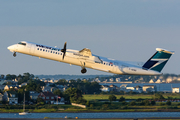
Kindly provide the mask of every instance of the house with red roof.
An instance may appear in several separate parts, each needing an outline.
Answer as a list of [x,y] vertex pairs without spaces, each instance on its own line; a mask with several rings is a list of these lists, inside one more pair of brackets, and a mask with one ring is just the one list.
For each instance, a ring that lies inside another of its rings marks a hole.
[[47,92],[49,91],[45,92],[41,92],[38,96],[38,98],[41,98],[47,103],[53,104],[55,100],[56,96],[51,92]]

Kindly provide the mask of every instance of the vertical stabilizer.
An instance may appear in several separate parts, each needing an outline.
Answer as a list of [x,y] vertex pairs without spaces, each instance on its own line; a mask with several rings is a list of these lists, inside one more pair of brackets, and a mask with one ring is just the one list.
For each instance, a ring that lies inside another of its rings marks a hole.
[[156,48],[157,52],[142,66],[144,70],[145,69],[148,69],[156,71],[161,72],[161,71],[171,56],[171,55],[175,53],[172,51],[167,50],[160,48]]

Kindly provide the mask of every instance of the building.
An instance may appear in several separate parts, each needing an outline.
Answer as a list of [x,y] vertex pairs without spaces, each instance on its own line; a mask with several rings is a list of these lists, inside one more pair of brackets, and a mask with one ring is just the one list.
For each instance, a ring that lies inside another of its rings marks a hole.
[[141,86],[138,85],[133,88],[135,89],[134,92],[138,93],[142,93],[143,91]]
[[52,92],[47,92],[49,91],[45,92],[41,92],[38,96],[38,98],[41,98],[47,103],[53,104],[55,100],[55,96],[56,97]]
[[21,83],[23,84],[19,85],[19,87],[26,86],[28,84],[26,83]]
[[115,79],[111,78],[110,77],[109,82],[114,82],[114,80]]
[[4,90],[9,90],[10,88],[9,84],[8,86],[7,84],[5,87],[4,85]]
[[108,85],[102,85],[101,87],[101,91],[105,92],[109,92],[110,90],[110,89]]
[[38,95],[40,94],[35,91],[29,91],[30,95],[30,98],[33,100],[37,100],[38,96],[40,96]]
[[100,78],[96,78],[92,81],[94,82],[94,81],[98,82],[102,82],[98,79]]
[[116,78],[116,82],[121,82],[121,79],[120,78]]
[[157,90],[157,89],[156,85],[144,85],[143,88],[143,92],[156,92]]
[[115,85],[111,84],[110,86],[109,84],[109,90],[112,91],[117,92],[117,91],[119,88]]
[[155,80],[152,79],[148,82],[151,83],[155,83]]
[[174,80],[173,79],[172,77],[168,77],[166,80],[166,83],[170,83]]
[[133,91],[135,90],[135,87],[130,84],[126,86],[126,89]]
[[162,81],[163,80],[159,79],[154,83],[162,83]]
[[128,84],[122,84],[120,87],[120,91],[125,91]]
[[179,88],[172,88],[172,93],[179,93]]
[[42,91],[44,92],[48,92],[46,91],[50,92],[53,92],[58,88],[47,86],[43,86]]
[[11,104],[18,104],[18,96],[16,92],[14,91],[7,91],[4,93],[3,100],[4,101],[8,101],[10,105]]
[[20,87],[17,85],[6,85],[4,88],[4,90],[8,90],[12,88],[17,89]]
[[58,85],[56,86],[59,90],[64,91],[63,88],[64,90],[64,86],[62,85]]

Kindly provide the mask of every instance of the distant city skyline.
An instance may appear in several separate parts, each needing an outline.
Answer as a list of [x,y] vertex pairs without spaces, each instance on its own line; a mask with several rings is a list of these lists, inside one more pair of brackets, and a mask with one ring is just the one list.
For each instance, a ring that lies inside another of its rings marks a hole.
[[[84,48],[88,48],[91,49],[92,53],[98,55],[124,61],[135,61],[146,62],[152,55],[157,47],[163,48],[174,51],[175,53],[168,62],[162,71],[162,73],[167,73],[180,74],[179,68],[180,64],[180,57],[179,53],[180,49],[180,37],[179,33],[180,27],[180,16],[178,15],[180,12],[180,1],[176,0],[162,0],[158,1],[152,0],[138,0],[132,1],[114,0],[110,1],[106,0],[89,0],[85,1],[81,0],[72,1],[68,0],[65,1],[61,0],[54,0],[50,1],[46,0],[37,0],[25,1],[17,0],[15,1],[0,1],[0,42],[1,40],[0,49],[0,68],[1,66],[0,74],[22,74],[26,72],[36,75],[51,75],[60,74],[81,75],[81,67],[67,65],[69,64],[60,63],[35,57],[19,54],[18,53],[15,59],[7,48],[9,46],[23,40],[42,44],[50,46],[55,46],[62,48],[65,42],[67,42],[67,49],[73,49],[80,50]],[[108,73],[87,69],[88,70],[86,75],[103,74],[113,75]]]

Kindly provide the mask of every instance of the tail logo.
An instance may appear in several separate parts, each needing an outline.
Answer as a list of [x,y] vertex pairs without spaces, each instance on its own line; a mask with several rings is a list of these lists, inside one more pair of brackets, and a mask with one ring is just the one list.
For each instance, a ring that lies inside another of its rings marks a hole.
[[160,48],[155,49],[158,51],[142,66],[143,69],[148,69],[156,71],[161,72],[161,71],[171,56],[171,55],[175,53],[172,51],[167,50]]
[[167,59],[151,59],[151,62],[152,60],[155,64],[151,67],[150,68],[150,69],[155,67],[159,65],[164,62],[167,62],[169,60]]

